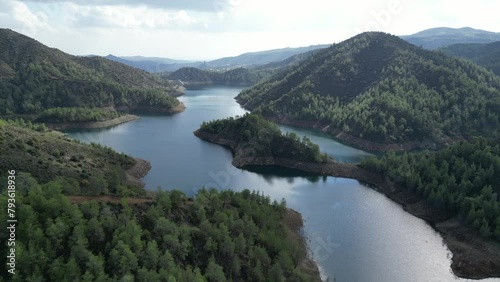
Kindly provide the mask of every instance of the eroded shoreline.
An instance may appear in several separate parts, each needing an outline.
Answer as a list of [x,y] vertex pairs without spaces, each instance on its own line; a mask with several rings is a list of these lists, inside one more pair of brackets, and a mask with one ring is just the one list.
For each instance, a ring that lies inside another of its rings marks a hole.
[[[83,129],[93,129],[104,128],[114,126],[136,120],[140,119],[140,117],[136,115],[131,114],[127,114],[113,119],[103,121],[95,122],[90,122],[56,123],[46,123],[47,127],[53,130]],[[180,102],[176,107],[163,111],[157,109],[153,111],[168,114],[174,114],[183,112],[186,108],[184,103]],[[140,110],[139,108],[135,110]],[[143,109],[146,111],[148,109]]]
[[51,129],[54,130],[80,129],[93,129],[109,127],[136,120],[139,119],[139,116],[127,114],[116,118],[104,121],[96,122],[87,122],[65,123],[47,123],[46,126]]
[[476,231],[462,224],[460,218],[453,217],[431,206],[417,194],[397,186],[384,176],[372,172],[358,166],[350,164],[330,163],[325,164],[300,162],[289,159],[257,156],[251,157],[244,157],[238,151],[240,144],[217,135],[198,130],[193,133],[200,139],[227,147],[232,150],[234,158],[232,162],[234,166],[241,168],[247,165],[271,165],[300,170],[311,173],[336,177],[356,179],[386,196],[403,207],[405,211],[428,222],[442,237],[444,242],[453,254],[451,267],[455,275],[463,278],[478,279],[500,277],[500,244],[482,239]]
[[429,149],[434,150],[440,149],[452,144],[457,141],[449,138],[442,139],[443,144],[438,144],[428,141],[396,143],[392,144],[384,144],[371,141],[354,136],[338,128],[333,128],[330,124],[317,121],[304,121],[296,120],[284,117],[269,116],[265,116],[265,118],[278,124],[292,126],[309,129],[315,129],[327,134],[338,141],[349,146],[366,151],[373,152],[379,152],[383,153],[388,152],[400,152]]
[[144,188],[145,184],[142,180],[149,172],[150,171],[152,166],[151,166],[150,162],[139,158],[133,158],[136,162],[131,168],[126,171],[125,179],[125,183],[129,185],[133,185],[139,187]]

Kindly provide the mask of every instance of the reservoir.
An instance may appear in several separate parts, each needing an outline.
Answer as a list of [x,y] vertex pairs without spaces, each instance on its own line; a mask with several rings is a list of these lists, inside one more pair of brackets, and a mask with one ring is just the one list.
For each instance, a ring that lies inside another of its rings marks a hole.
[[[205,142],[195,137],[192,132],[204,121],[240,115],[246,112],[233,99],[243,88],[211,86],[186,91],[186,95],[179,99],[187,106],[185,112],[170,116],[144,115],[138,120],[106,129],[72,131],[67,133],[70,137],[86,142],[94,142],[109,146],[116,150],[150,161],[153,168],[144,179],[147,189],[179,189],[192,197],[200,187],[210,187],[240,191],[246,188],[259,191],[279,201],[284,198],[289,206],[302,214],[304,219],[304,231],[311,256],[317,261],[324,276],[333,281],[403,281],[467,281],[455,277],[451,271],[451,253],[443,243],[442,238],[425,222],[405,212],[401,207],[384,196],[354,180],[330,177],[315,177],[275,168],[261,168],[250,171],[237,169],[231,165],[232,156],[229,150],[221,146]],[[321,150],[340,162],[358,162],[369,155],[365,152],[343,145],[315,131],[282,126],[282,131],[292,131],[301,136],[305,135],[320,146]]]

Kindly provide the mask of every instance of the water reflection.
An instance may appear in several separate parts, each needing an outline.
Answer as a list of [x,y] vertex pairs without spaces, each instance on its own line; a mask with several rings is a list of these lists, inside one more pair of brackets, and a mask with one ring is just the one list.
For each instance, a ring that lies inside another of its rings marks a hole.
[[282,132],[292,132],[300,136],[306,135],[312,142],[318,144],[320,147],[322,152],[328,154],[332,158],[337,161],[343,163],[358,163],[365,159],[373,154],[354,148],[333,140],[331,136],[319,130],[315,129],[306,129],[297,127],[289,126],[280,126]]
[[326,181],[327,176],[321,176],[309,173],[294,169],[281,167],[277,166],[262,166],[248,165],[243,167],[244,170],[258,174],[261,177],[268,183],[271,185],[273,184],[273,180],[282,179],[286,179],[289,184],[294,184],[295,179],[303,179],[308,181],[312,183],[316,183],[320,181]]
[[[307,237],[310,252],[328,277],[343,281],[457,281],[450,268],[450,254],[439,235],[425,222],[405,212],[401,207],[375,191],[364,186],[354,180],[310,175],[287,169],[272,167],[246,167],[244,171],[231,165],[232,155],[228,149],[198,139],[192,133],[203,121],[245,114],[245,110],[235,103],[234,98],[241,89],[226,87],[215,87],[201,90],[188,90],[181,100],[188,106],[184,113],[172,116],[143,116],[139,120],[102,130],[70,131],[70,137],[87,142],[97,142],[115,149],[151,161],[152,169],[145,179],[147,189],[180,189],[192,197],[202,186],[239,191],[246,189],[260,191],[278,201],[285,197],[288,206],[300,212],[305,220],[304,233]],[[347,162],[356,162],[370,154],[338,143],[315,131],[285,127],[301,136],[306,135],[323,150],[335,158]]]

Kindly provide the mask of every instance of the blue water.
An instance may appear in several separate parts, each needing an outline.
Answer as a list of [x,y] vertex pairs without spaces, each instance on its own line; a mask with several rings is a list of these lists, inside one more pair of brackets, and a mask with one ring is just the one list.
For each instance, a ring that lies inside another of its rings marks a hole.
[[[302,214],[305,220],[304,231],[308,239],[308,246],[313,257],[318,263],[325,277],[339,281],[457,281],[450,268],[451,253],[443,244],[442,238],[425,222],[407,213],[399,206],[384,196],[354,180],[329,177],[311,177],[280,169],[261,168],[258,173],[237,169],[231,165],[232,155],[228,149],[199,140],[192,133],[203,121],[239,115],[246,113],[233,99],[242,88],[213,86],[196,90],[187,90],[186,95],[180,98],[187,107],[185,112],[170,116],[143,115],[139,120],[106,129],[68,132],[71,137],[86,142],[97,142],[134,156],[151,161],[152,169],[145,179],[147,189],[179,189],[192,196],[202,187],[212,187],[239,191],[245,188],[262,191],[273,199],[280,200],[284,198],[289,206]],[[370,154],[336,142],[319,132],[283,126],[282,131],[293,131],[301,136],[306,135],[325,152],[341,162],[358,162]]]

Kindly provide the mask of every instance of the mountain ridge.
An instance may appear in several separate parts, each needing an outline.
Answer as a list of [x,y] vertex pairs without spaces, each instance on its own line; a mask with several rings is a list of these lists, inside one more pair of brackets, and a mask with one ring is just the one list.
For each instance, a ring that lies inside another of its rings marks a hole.
[[433,50],[455,44],[472,43],[491,43],[496,41],[500,41],[500,33],[466,27],[458,28],[439,27],[435,28],[427,29],[411,35],[399,36],[403,39],[413,44],[424,48]]
[[[294,56],[331,46],[326,44],[319,44],[305,47],[290,47],[268,50],[252,52],[248,52],[235,56],[221,58],[209,61],[185,62],[181,60],[177,60],[162,58],[155,58],[136,56],[129,57],[121,56],[117,56],[110,54],[106,56],[106,58],[124,63],[134,67],[142,69],[151,72],[174,72],[182,68],[189,67],[197,68],[205,70],[220,69],[227,70],[244,67],[246,68],[262,66],[267,64],[276,63],[289,59]],[[167,62],[172,60],[172,63]]]
[[38,115],[51,108],[60,107],[64,108],[73,107],[77,108],[88,107],[119,109],[127,111],[139,108],[157,112],[168,112],[178,106],[179,102],[174,96],[180,95],[177,87],[144,71],[100,57],[83,57],[70,55],[55,48],[48,47],[29,37],[8,29],[0,29],[0,106],[0,115]]
[[[297,120],[321,125],[322,129],[336,135],[341,132],[355,137],[385,145],[417,141],[425,147],[441,146],[470,135],[499,135],[497,129],[500,101],[500,79],[477,65],[460,59],[451,58],[439,53],[425,50],[410,44],[395,36],[378,32],[370,32],[361,34],[317,53],[307,60],[244,91],[237,96],[237,101],[247,109],[258,111],[267,116],[281,120]],[[457,104],[457,109],[453,108],[449,103]],[[411,147],[421,147],[415,143]]]
[[450,56],[460,57],[461,58],[468,59],[488,69],[493,71],[495,74],[500,75],[500,41],[484,44],[477,43],[461,44],[456,44],[444,47],[437,50],[440,51]]

